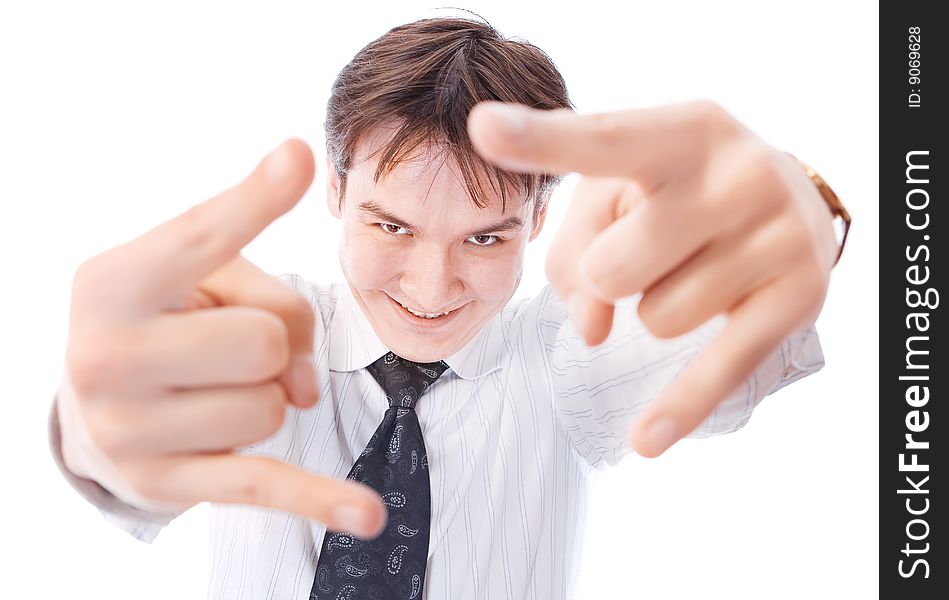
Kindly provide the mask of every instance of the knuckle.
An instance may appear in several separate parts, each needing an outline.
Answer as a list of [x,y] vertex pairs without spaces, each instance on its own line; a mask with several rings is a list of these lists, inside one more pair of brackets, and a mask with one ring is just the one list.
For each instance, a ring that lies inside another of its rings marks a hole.
[[178,240],[183,249],[195,249],[205,246],[211,237],[209,229],[205,225],[206,220],[204,216],[205,208],[204,204],[198,204],[187,209],[178,217]]
[[265,387],[265,391],[261,396],[261,400],[259,404],[260,416],[260,426],[267,437],[272,435],[280,430],[286,418],[287,404],[287,398],[282,386],[277,383],[268,383]]
[[115,413],[102,407],[92,410],[85,410],[84,419],[90,443],[103,454],[112,458],[122,455],[129,441],[126,429],[117,421]]
[[238,503],[260,506],[271,506],[273,503],[273,494],[270,490],[271,486],[266,484],[265,467],[265,462],[254,461],[250,464],[244,478],[237,484],[235,493],[236,493]]
[[74,306],[77,299],[83,299],[94,295],[102,289],[108,289],[114,285],[117,255],[111,249],[85,260],[75,270],[71,284],[71,295]]
[[627,133],[623,121],[614,114],[608,113],[596,113],[588,116],[590,127],[594,134],[594,137],[600,142],[609,145],[620,142],[625,139]]
[[97,392],[101,384],[101,379],[96,375],[105,367],[105,362],[99,359],[94,352],[70,343],[67,347],[65,366],[66,374],[76,394],[77,398],[81,400]]
[[790,199],[790,195],[786,185],[784,186],[780,162],[775,152],[763,143],[753,143],[748,145],[744,152],[743,161],[743,169],[753,174],[758,183],[758,187],[768,199],[784,203]]
[[71,341],[67,346],[66,355],[66,368],[67,374],[78,397],[82,398],[94,395],[109,387],[110,382],[115,372],[116,362],[121,359],[122,354],[111,349],[108,340],[109,335],[102,335],[100,339],[89,343],[78,340]]
[[650,332],[654,336],[661,339],[667,339],[679,335],[678,329],[674,321],[664,312],[664,308],[667,304],[653,301],[653,295],[646,293],[641,299],[637,308],[637,312],[640,320],[643,324]]
[[72,285],[74,291],[82,289],[87,283],[96,279],[101,270],[101,258],[97,256],[86,260],[79,265],[74,273]]
[[169,499],[167,486],[157,472],[139,465],[135,465],[124,469],[122,473],[127,491],[137,499],[149,503],[165,502]]
[[253,340],[250,346],[252,350],[251,362],[254,369],[267,377],[273,377],[285,369],[289,362],[289,331],[284,321],[275,315],[262,311],[257,311],[252,334]]
[[755,139],[734,145],[730,159],[725,167],[721,168],[697,204],[700,208],[696,219],[719,223],[726,229],[745,226],[768,215],[774,215],[787,207],[792,199],[789,187],[785,184],[778,157],[775,151]]
[[689,108],[696,122],[703,125],[717,125],[721,124],[729,119],[729,115],[725,109],[715,101],[705,98],[699,98],[689,102]]
[[282,297],[275,310],[279,314],[284,317],[286,322],[292,323],[294,328],[297,328],[302,331],[310,331],[314,329],[315,325],[315,312],[309,301],[304,298],[301,294],[292,291]]
[[150,511],[172,511],[181,512],[193,506],[204,499],[191,488],[182,485],[175,473],[188,459],[165,457],[123,462],[119,467],[121,482],[120,491],[123,498],[128,496],[128,501]]
[[213,225],[213,219],[210,214],[210,207],[203,203],[191,207],[177,217],[172,235],[175,246],[182,252],[200,254],[210,256],[214,262],[223,263],[228,257],[225,252],[227,248],[221,243],[222,237],[216,233],[217,229]]
[[719,104],[709,99],[702,98],[690,101],[687,106],[693,123],[706,139],[710,139],[722,137],[730,137],[739,131],[740,127],[736,120]]

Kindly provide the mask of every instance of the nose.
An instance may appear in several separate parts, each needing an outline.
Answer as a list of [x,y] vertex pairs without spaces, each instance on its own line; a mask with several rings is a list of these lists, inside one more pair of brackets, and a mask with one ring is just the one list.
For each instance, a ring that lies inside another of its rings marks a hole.
[[442,312],[454,308],[462,292],[463,286],[455,270],[454,262],[450,250],[424,244],[418,244],[406,257],[407,261],[404,265],[400,283],[406,301],[413,309],[428,313]]

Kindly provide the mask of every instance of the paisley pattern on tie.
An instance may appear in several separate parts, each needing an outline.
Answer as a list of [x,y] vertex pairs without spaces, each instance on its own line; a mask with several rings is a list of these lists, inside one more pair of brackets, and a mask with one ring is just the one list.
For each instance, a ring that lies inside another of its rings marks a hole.
[[389,406],[367,446],[357,459],[346,478],[364,483],[379,492],[388,512],[388,518],[384,531],[376,538],[364,540],[348,533],[327,530],[321,549],[309,600],[344,600],[368,598],[379,600],[417,600],[421,597],[427,562],[431,514],[430,484],[427,456],[419,422],[414,409],[419,397],[449,366],[443,362],[417,364],[389,352],[366,368],[385,391]]

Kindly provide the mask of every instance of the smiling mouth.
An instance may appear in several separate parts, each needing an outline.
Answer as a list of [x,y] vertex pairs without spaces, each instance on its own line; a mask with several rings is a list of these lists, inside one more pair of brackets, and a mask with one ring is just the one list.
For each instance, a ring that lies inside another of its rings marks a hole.
[[408,307],[403,304],[399,303],[406,311],[417,317],[428,319],[436,319],[447,315],[453,312],[457,309],[455,309],[445,312],[432,314],[428,313],[420,312]]
[[451,311],[446,312],[442,313],[432,314],[422,313],[414,310],[403,305],[406,310],[412,314],[418,317],[429,319],[433,319],[448,315]]
[[446,312],[436,313],[426,313],[412,309],[397,301],[390,296],[388,298],[403,308],[407,312],[415,317],[430,320],[435,320],[449,315],[457,311],[458,308],[450,310]]

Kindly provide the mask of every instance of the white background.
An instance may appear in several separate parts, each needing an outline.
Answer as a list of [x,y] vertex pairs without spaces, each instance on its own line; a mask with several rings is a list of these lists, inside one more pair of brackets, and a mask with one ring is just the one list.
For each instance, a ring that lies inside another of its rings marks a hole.
[[[325,212],[322,121],[331,81],[357,50],[393,26],[436,13],[428,3],[389,2],[369,7],[351,2],[163,3],[3,2],[0,19],[0,231],[3,286],[0,295],[0,355],[6,410],[0,441],[3,471],[0,598],[203,598],[208,580],[206,503],[173,522],[152,545],[140,543],[108,523],[68,487],[49,458],[45,422],[62,367],[72,274],[82,260],[139,234],[241,179],[279,140],[295,135],[309,142],[318,156],[319,178],[301,203],[248,246],[243,255],[268,272],[293,271],[323,282],[337,277],[337,223]],[[605,111],[704,97],[717,101],[769,142],[810,162],[832,184],[854,215],[854,230],[817,324],[826,357],[826,368],[765,400],[744,430],[718,438],[685,441],[654,461],[631,456],[595,488],[580,581],[580,598],[868,598],[877,594],[878,71],[877,6],[867,2],[584,2],[560,6],[506,2],[466,2],[508,36],[521,36],[547,51],[562,70],[579,112]],[[554,197],[546,231],[530,248],[521,296],[543,284],[542,262],[576,180],[570,178]]]

